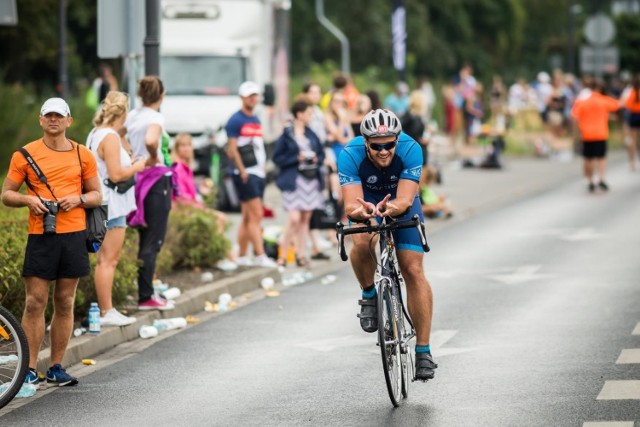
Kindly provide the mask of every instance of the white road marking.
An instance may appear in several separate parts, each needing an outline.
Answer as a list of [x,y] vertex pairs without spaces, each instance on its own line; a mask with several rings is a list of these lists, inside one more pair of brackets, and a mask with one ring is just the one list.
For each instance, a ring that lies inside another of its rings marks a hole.
[[632,335],[640,335],[640,322],[639,322],[634,329],[632,333]]
[[349,335],[341,337],[327,339],[308,342],[296,345],[298,347],[308,348],[314,350],[322,352],[329,352],[339,348],[352,347],[366,345],[375,345],[377,334],[373,334],[370,336],[359,336]]
[[583,427],[634,427],[634,421],[610,421],[606,422],[600,421],[590,421],[592,422],[587,422],[583,423]]
[[616,380],[614,381],[606,381],[600,393],[597,398],[597,400],[640,400],[640,380]]
[[589,228],[583,228],[574,230],[560,237],[563,240],[573,242],[586,241],[599,239],[605,236],[604,234],[596,232],[593,228],[587,227]]
[[[329,352],[337,349],[351,347],[369,346],[368,353],[376,354],[380,354],[379,348],[375,346],[377,335],[373,334],[366,336],[362,336],[348,335],[339,337],[313,341],[298,344],[295,346],[322,352]],[[430,346],[434,356],[440,357],[473,351],[476,348],[463,348],[443,347],[447,342],[453,338],[458,331],[456,330],[434,330],[431,335],[431,341]]]
[[543,274],[539,274],[538,271],[543,267],[540,265],[525,265],[516,268],[514,272],[503,274],[495,274],[486,276],[486,277],[500,282],[509,285],[519,284],[533,280],[550,278],[553,275]]
[[617,364],[635,364],[640,363],[640,349],[623,349],[616,363]]

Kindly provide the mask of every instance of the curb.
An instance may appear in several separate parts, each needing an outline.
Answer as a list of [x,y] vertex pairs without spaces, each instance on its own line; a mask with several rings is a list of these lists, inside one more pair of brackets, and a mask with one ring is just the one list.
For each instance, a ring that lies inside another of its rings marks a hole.
[[[245,293],[261,289],[260,284],[261,280],[266,277],[271,277],[278,283],[282,280],[278,269],[254,268],[231,277],[227,277],[184,292],[175,302],[175,309],[164,312],[158,311],[138,312],[133,315],[138,319],[134,324],[121,327],[104,327],[99,334],[91,335],[87,333],[78,337],[72,337],[63,358],[62,365],[68,367],[79,363],[84,359],[98,355],[118,345],[138,338],[138,330],[140,326],[152,324],[154,320],[162,318],[183,317],[200,313],[204,310],[205,301],[217,301],[219,294],[228,293],[234,298]],[[39,351],[37,369],[42,372],[46,372],[50,365],[50,348]]]

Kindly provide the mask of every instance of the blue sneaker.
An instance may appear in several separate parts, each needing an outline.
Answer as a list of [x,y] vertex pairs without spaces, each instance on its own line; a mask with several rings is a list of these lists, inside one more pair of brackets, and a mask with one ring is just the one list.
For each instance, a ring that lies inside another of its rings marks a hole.
[[78,384],[78,379],[68,374],[64,368],[59,364],[55,364],[46,372],[47,383],[52,384],[59,386],[73,386]]
[[37,388],[39,388],[40,384],[40,379],[36,370],[29,368],[26,375],[24,383],[33,385]]

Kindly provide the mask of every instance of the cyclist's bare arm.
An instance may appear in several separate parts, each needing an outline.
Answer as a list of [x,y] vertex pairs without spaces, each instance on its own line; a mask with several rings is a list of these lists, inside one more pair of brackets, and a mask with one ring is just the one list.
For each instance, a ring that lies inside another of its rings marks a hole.
[[376,212],[375,209],[375,205],[369,202],[364,201],[364,196],[361,184],[352,184],[350,185],[346,185],[342,187],[342,191],[345,209],[345,212],[348,218],[359,220],[366,220],[374,217]]

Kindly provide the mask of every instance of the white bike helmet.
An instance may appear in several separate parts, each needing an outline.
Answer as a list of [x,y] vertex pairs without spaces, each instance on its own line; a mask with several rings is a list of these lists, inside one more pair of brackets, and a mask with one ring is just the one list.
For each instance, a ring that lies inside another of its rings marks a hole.
[[369,112],[363,119],[360,126],[361,133],[365,138],[394,136],[398,136],[402,130],[402,127],[400,121],[396,115],[389,110],[377,109]]

